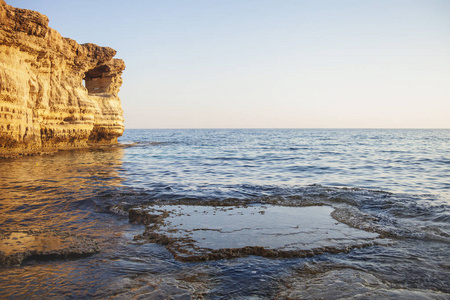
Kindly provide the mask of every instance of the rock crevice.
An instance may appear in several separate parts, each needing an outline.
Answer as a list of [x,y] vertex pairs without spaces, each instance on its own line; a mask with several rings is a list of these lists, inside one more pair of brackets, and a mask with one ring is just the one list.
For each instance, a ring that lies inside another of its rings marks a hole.
[[122,60],[113,58],[117,51],[108,47],[102,47],[89,43],[80,45],[74,40],[62,37],[58,32],[48,26],[49,19],[40,13],[24,9],[15,8],[0,0],[0,157],[4,157],[78,147],[84,147],[91,143],[111,144],[117,142],[117,137],[122,135],[124,128],[123,112],[118,94],[122,81],[121,75],[126,66]]

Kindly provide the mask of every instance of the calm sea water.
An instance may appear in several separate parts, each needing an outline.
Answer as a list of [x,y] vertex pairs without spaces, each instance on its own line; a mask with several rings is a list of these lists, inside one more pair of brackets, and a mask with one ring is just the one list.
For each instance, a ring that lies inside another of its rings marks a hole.
[[[450,130],[256,129],[200,130],[126,130],[120,141],[125,147],[97,150],[65,151],[52,155],[0,160],[0,225],[3,230],[50,229],[70,232],[96,239],[102,246],[102,252],[87,258],[69,260],[29,261],[20,266],[0,269],[0,298],[83,298],[90,297],[105,298],[132,290],[149,282],[162,282],[168,286],[201,290],[207,299],[251,298],[258,299],[284,298],[282,291],[297,277],[325,291],[329,287],[349,279],[348,270],[359,272],[358,279],[343,286],[353,298],[358,288],[374,297],[448,299],[450,292]],[[363,228],[370,218],[376,218],[377,230],[390,236],[394,243],[389,247],[374,246],[339,254],[324,254],[302,259],[269,259],[254,257],[189,264],[176,261],[162,245],[133,243],[133,236],[143,232],[143,226],[129,224],[126,217],[111,209],[118,204],[129,206],[167,200],[220,201],[229,199],[265,202],[275,199],[297,203],[312,199],[330,205],[342,205],[369,217],[347,221]],[[315,294],[311,291],[311,298],[334,298],[326,294]],[[363,277],[368,291],[356,283]],[[334,272],[333,279],[318,274]],[[374,276],[378,281],[372,284],[367,276]],[[187,280],[188,274],[195,274],[195,280]]]

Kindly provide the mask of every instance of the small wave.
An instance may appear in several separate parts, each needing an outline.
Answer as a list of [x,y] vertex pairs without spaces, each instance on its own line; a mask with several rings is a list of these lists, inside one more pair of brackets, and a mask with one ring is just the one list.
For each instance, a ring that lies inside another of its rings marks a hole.
[[177,144],[177,142],[121,142],[124,146],[131,147],[140,147],[157,146],[168,145],[173,144]]
[[403,285],[386,282],[380,275],[357,267],[339,263],[323,262],[304,263],[301,267],[297,267],[294,272],[287,275],[280,283],[280,292],[276,295],[275,299],[378,299],[448,299],[447,293],[424,288],[408,288]]

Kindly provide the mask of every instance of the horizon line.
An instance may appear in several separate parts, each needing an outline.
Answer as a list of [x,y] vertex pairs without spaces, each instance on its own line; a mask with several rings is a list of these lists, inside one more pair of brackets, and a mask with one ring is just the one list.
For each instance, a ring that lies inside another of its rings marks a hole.
[[197,129],[201,130],[210,129],[208,130],[215,129],[222,129],[226,130],[235,129],[244,129],[249,130],[253,129],[257,130],[264,129],[269,129],[273,130],[282,129],[325,129],[330,130],[334,129],[339,130],[345,129],[366,130],[375,130],[373,129],[380,130],[439,130],[450,130],[450,127],[446,128],[424,127],[397,127],[399,128],[389,127],[384,128],[378,127],[278,127],[219,127],[190,127],[192,128],[187,127],[183,128],[179,127],[155,128],[126,128],[124,129],[141,130],[184,130],[182,129],[189,130],[193,130]]

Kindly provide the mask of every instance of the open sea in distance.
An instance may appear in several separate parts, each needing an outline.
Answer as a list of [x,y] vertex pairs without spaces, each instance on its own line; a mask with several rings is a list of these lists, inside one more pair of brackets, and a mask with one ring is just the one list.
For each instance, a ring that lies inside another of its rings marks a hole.
[[[34,299],[131,298],[135,296],[168,299],[270,299],[450,299],[450,129],[181,129],[139,130],[127,129],[119,141],[122,146],[109,148],[62,151],[52,155],[34,156],[0,160],[0,231],[32,230],[56,230],[95,239],[102,248],[100,253],[80,258],[40,260],[31,259],[18,266],[0,267],[0,299]],[[336,253],[327,252],[302,258],[265,258],[256,256],[188,263],[179,261],[162,245],[151,243],[138,243],[132,238],[144,231],[144,226],[129,223],[126,212],[116,208],[177,201],[188,203],[234,201],[252,203],[273,203],[295,205],[327,205],[344,208],[346,212],[340,221],[360,229],[371,228],[391,240],[389,245],[377,245]]]

